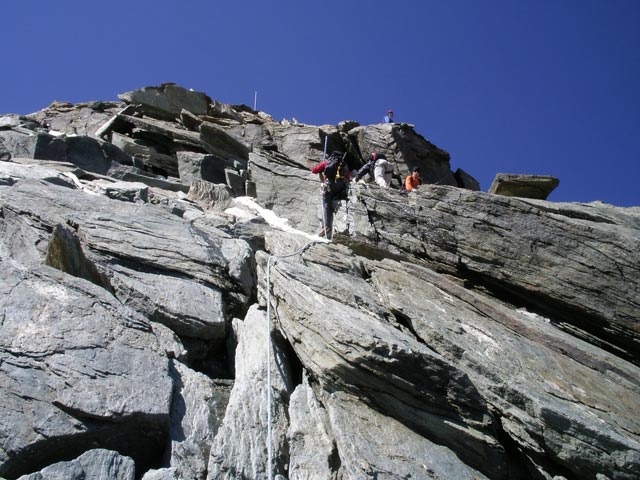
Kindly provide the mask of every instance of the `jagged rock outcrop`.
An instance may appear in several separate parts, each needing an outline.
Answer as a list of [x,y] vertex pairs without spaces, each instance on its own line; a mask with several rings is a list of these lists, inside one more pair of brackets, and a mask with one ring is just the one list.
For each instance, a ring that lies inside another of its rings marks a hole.
[[[89,478],[163,480],[259,478],[322,479],[634,479],[640,477],[640,327],[640,209],[600,204],[564,204],[484,193],[464,170],[450,171],[449,155],[405,124],[360,125],[353,121],[320,127],[273,119],[246,106],[221,104],[204,94],[167,84],[120,95],[123,102],[57,103],[35,114],[0,116],[0,402],[0,475],[8,479]],[[384,151],[395,167],[391,189],[369,184],[350,185],[349,199],[338,203],[332,243],[313,235],[321,228],[320,181],[309,169],[322,159],[326,139],[327,150],[344,150],[350,169],[358,168],[372,150]],[[428,184],[407,195],[394,188],[416,164]]]
[[205,93],[188,90],[171,83],[167,83],[157,87],[146,87],[139,90],[122,93],[118,97],[126,103],[140,106],[143,112],[155,116],[165,117],[172,120],[178,117],[183,110],[190,112],[195,115],[205,115],[209,113],[211,100]]

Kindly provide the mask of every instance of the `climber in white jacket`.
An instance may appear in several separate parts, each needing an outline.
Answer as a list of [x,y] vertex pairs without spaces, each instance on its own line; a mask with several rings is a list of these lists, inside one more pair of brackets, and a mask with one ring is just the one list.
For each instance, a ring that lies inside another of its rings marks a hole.
[[390,186],[392,176],[394,169],[393,165],[389,162],[383,154],[379,154],[377,158],[376,163],[374,169],[374,179],[376,183],[380,186],[385,188]]

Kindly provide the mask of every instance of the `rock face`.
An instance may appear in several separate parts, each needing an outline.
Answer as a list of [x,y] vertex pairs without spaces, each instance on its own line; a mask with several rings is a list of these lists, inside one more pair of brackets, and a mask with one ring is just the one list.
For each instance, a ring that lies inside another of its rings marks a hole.
[[[11,479],[93,478],[162,480],[287,478],[292,479],[637,479],[640,475],[640,208],[620,208],[603,204],[554,203],[536,199],[483,193],[468,172],[450,170],[448,155],[405,124],[360,125],[353,121],[321,127],[276,120],[245,106],[220,104],[204,94],[167,84],[121,94],[122,102],[58,103],[32,115],[0,115],[0,434],[0,477]],[[320,184],[309,169],[322,160],[325,141],[329,150],[344,150],[350,169],[358,168],[372,150],[384,152],[394,166],[392,188],[352,183],[347,199],[336,204],[333,242],[315,236],[321,225]],[[395,189],[413,166],[419,166],[427,183],[408,195]]]

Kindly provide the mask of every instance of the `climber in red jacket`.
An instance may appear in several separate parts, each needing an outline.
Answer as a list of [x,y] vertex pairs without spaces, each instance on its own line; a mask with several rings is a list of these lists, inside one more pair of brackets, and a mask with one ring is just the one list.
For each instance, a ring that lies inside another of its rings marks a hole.
[[347,198],[347,189],[350,178],[350,172],[345,160],[346,154],[334,150],[327,160],[320,163],[311,169],[312,173],[321,173],[323,181],[322,186],[323,226],[320,235],[324,235],[327,239],[331,239],[333,226],[333,200]]

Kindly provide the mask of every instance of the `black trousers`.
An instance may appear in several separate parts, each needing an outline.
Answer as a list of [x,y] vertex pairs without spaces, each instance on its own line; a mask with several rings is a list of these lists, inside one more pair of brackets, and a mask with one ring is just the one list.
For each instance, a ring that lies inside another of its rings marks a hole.
[[328,182],[324,185],[322,198],[323,206],[323,224],[327,237],[331,238],[333,226],[333,215],[334,217],[333,201],[347,198],[346,197],[346,189],[347,185],[346,181],[341,178],[334,182]]

